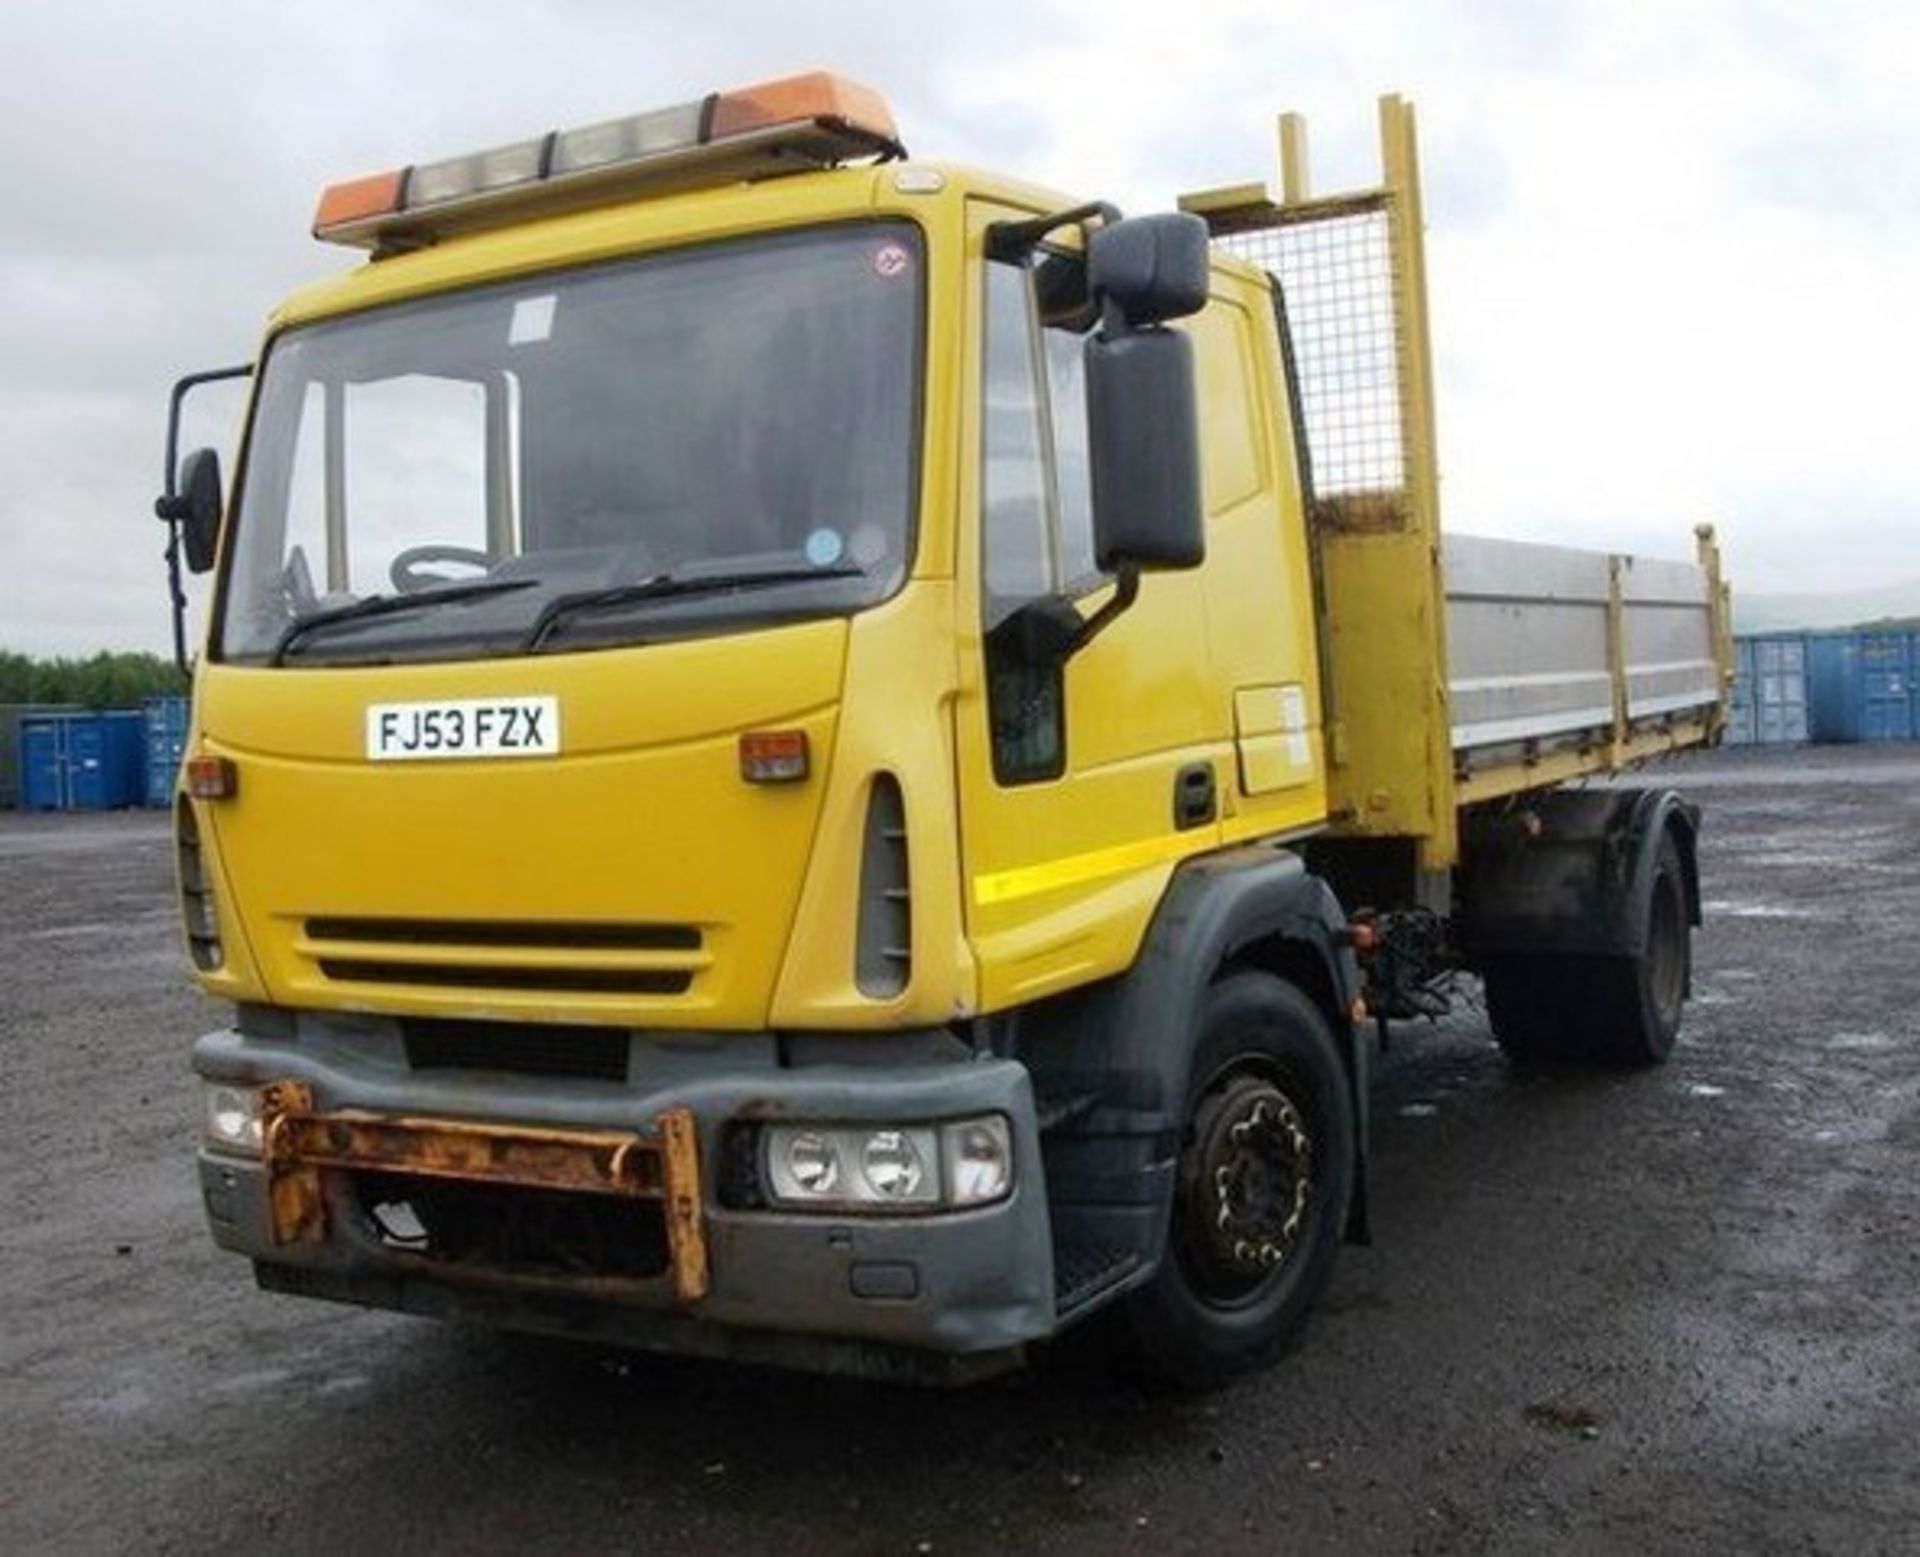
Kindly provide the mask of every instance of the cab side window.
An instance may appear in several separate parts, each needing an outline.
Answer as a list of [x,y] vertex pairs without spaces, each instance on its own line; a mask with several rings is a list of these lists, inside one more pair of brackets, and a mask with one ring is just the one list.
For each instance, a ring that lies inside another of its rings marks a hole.
[[[1037,601],[1078,597],[1104,582],[1095,565],[1081,323],[1077,318],[1048,322],[1041,315],[1030,266],[998,262],[988,266],[983,386],[983,622],[987,643],[989,708],[995,776],[1004,785],[1057,777],[1065,768],[1062,667],[1033,663],[1021,650],[1019,611]],[[1042,264],[1078,263],[1061,256],[1050,256]]]
[[[989,267],[985,364],[985,535],[986,624],[990,629],[1021,605],[1041,596],[1083,594],[1102,582],[1094,561],[1083,349],[1085,336],[1078,317],[1049,322],[1041,317],[1029,267],[998,262]],[[1078,264],[1057,254],[1046,258],[1048,264]]]

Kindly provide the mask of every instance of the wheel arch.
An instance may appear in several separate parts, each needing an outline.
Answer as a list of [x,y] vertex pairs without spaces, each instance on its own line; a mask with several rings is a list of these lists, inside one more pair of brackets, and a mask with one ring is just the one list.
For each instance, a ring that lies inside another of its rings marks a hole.
[[1128,972],[1097,987],[1044,1003],[1022,1017],[1018,1049],[1042,1096],[1084,1098],[1086,1102],[1049,1133],[1047,1170],[1057,1239],[1124,1239],[1139,1251],[1139,1276],[1149,1275],[1164,1252],[1172,1188],[1206,991],[1219,979],[1243,968],[1268,972],[1298,986],[1327,1020],[1350,1083],[1355,1139],[1355,1191],[1346,1231],[1350,1240],[1366,1242],[1367,1052],[1350,1015],[1362,988],[1358,965],[1346,940],[1346,916],[1332,890],[1290,849],[1252,844],[1188,861],[1175,872]]
[[1671,837],[1680,856],[1689,924],[1700,925],[1702,905],[1698,869],[1699,808],[1668,788],[1557,790],[1531,797],[1525,804],[1470,816],[1462,832],[1465,853],[1458,930],[1462,950],[1476,967],[1491,954],[1630,955],[1644,943],[1652,884],[1662,843]]

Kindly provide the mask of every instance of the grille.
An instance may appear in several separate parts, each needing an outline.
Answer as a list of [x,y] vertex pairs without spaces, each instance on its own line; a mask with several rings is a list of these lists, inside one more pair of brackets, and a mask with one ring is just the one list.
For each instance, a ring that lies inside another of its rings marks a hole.
[[419,920],[330,916],[309,919],[295,949],[312,960],[326,978],[340,982],[558,993],[680,995],[712,961],[701,928],[691,925]]
[[500,1023],[406,1019],[401,1023],[407,1061],[414,1070],[479,1069],[528,1075],[625,1082],[629,1067],[629,1033],[624,1029],[541,1026]]

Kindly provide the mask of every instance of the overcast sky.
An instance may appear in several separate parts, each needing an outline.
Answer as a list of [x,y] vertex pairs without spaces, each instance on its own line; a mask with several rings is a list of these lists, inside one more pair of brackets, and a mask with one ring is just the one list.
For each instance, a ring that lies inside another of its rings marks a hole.
[[[7,307],[0,412],[0,647],[62,653],[166,644],[156,491],[167,385],[181,372],[250,357],[265,313],[283,293],[349,261],[306,235],[322,184],[820,65],[861,77],[886,93],[915,155],[992,167],[1137,210],[1168,206],[1180,190],[1276,176],[1272,118],[1286,106],[1307,112],[1321,190],[1373,178],[1375,96],[1398,89],[1418,103],[1426,177],[1445,519],[1450,528],[1685,555],[1696,520],[1720,522],[1738,586],[1758,590],[1852,589],[1920,576],[1920,18],[1887,0],[1621,0],[1600,6],[1543,0],[1133,3],[669,0],[262,0],[8,1],[0,73],[0,270]],[[188,429],[231,454],[232,403]]]

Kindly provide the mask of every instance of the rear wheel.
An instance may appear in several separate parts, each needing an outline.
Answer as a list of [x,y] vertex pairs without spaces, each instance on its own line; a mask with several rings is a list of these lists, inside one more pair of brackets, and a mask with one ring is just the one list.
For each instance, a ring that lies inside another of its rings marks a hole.
[[1628,957],[1520,956],[1489,958],[1483,970],[1490,1023],[1502,1048],[1514,1059],[1582,1060],[1645,1067],[1665,1061],[1673,1048],[1690,984],[1691,946],[1684,868],[1677,846],[1669,833],[1658,848],[1646,912],[1646,938],[1639,951]]
[[1144,1370],[1164,1380],[1194,1388],[1214,1385],[1275,1359],[1299,1333],[1312,1303],[1325,1284],[1345,1225],[1354,1185],[1354,1129],[1348,1077],[1324,1015],[1297,988],[1265,973],[1245,972],[1222,980],[1207,993],[1176,1177],[1167,1247],[1153,1280],[1126,1299],[1124,1314]]

